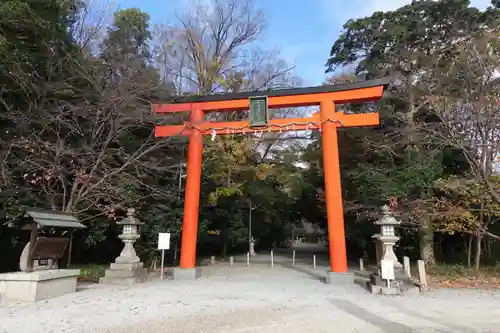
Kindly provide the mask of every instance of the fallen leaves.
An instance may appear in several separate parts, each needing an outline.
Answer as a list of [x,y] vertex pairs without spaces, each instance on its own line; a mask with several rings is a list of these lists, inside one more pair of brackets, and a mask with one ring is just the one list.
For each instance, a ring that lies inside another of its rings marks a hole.
[[461,276],[453,277],[445,276],[447,277],[439,276],[429,276],[428,282],[430,287],[435,288],[467,289],[491,289],[500,288],[500,277],[480,276],[475,277],[473,276]]

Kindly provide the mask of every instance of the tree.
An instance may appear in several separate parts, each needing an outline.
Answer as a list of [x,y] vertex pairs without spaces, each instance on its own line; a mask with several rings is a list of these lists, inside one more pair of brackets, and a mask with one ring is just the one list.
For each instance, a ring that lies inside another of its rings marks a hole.
[[262,30],[264,17],[262,11],[255,8],[252,0],[239,1],[233,0],[211,0],[207,6],[195,4],[180,20],[181,28],[177,34],[181,37],[173,49],[180,57],[184,68],[182,77],[190,82],[191,86],[196,89],[198,94],[206,94],[220,90],[220,82],[225,81],[227,77],[233,74],[235,68],[241,65],[241,61],[245,61],[244,52],[244,47],[258,38]]
[[[449,66],[437,68],[433,73],[433,80],[428,93],[432,98],[430,105],[430,113],[439,120],[431,126],[426,126],[421,130],[435,140],[453,148],[463,156],[468,165],[469,173],[459,180],[454,179],[444,180],[440,183],[440,188],[447,188],[456,193],[460,193],[460,201],[453,201],[452,207],[462,207],[456,211],[465,209],[469,219],[464,221],[466,231],[476,236],[476,270],[479,270],[482,237],[486,235],[498,239],[500,238],[488,229],[492,221],[491,215],[486,218],[483,209],[494,212],[500,202],[500,194],[494,173],[498,165],[498,157],[500,153],[500,135],[499,126],[500,122],[499,85],[500,81],[497,75],[499,71],[498,28],[476,32],[472,41],[458,43],[457,52],[450,59]],[[473,222],[473,227],[466,223],[471,218]],[[471,213],[470,209],[477,210]]]
[[473,42],[465,42],[459,43],[459,49],[455,56],[450,59],[450,66],[435,70],[429,94],[432,98],[431,113],[440,120],[433,126],[425,129],[434,139],[439,140],[461,152],[468,162],[471,172],[478,181],[484,182],[491,196],[500,204],[500,193],[490,180],[494,171],[497,166],[496,162],[500,153],[500,92],[500,80],[498,76],[500,59],[498,36],[498,28],[476,34]]
[[[13,174],[20,180],[29,196],[36,202],[44,202],[54,209],[82,213],[88,210],[97,210],[112,216],[125,205],[145,196],[150,191],[156,191],[156,184],[144,179],[147,174],[169,171],[173,166],[160,156],[159,149],[166,147],[166,141],[154,139],[151,120],[142,121],[148,112],[151,96],[160,97],[162,88],[158,84],[157,77],[151,69],[145,68],[147,55],[147,17],[136,10],[117,12],[114,26],[105,42],[105,63],[66,55],[47,72],[59,74],[55,65],[64,66],[65,77],[48,76],[47,80],[57,80],[47,92],[38,95],[38,100],[30,99],[24,110],[10,109],[3,116],[17,127],[7,144],[12,150],[12,163],[22,170],[22,174]],[[122,71],[117,84],[105,79],[110,68]],[[125,73],[122,60],[134,58],[140,63],[129,63]],[[143,28],[142,34],[135,33]]]
[[[475,32],[481,31],[495,24],[498,13],[493,10],[482,12],[474,8],[469,8],[469,0],[443,0],[439,1],[415,1],[408,5],[391,12],[378,12],[369,17],[348,21],[344,26],[344,31],[334,44],[327,65],[327,72],[343,66],[354,66],[356,74],[364,78],[369,78],[390,75],[395,78],[384,101],[379,105],[383,116],[382,127],[386,129],[385,134],[371,143],[380,153],[385,152],[393,164],[392,168],[400,167],[403,171],[413,165],[429,165],[423,170],[435,170],[433,166],[440,163],[443,145],[436,145],[420,130],[433,120],[422,115],[431,102],[432,98],[427,89],[433,79],[434,69],[449,65],[451,56],[459,50],[457,41],[472,41]],[[423,219],[420,232],[422,258],[432,265],[434,261],[433,250],[433,234],[429,219]],[[421,193],[417,196],[430,198],[432,194],[430,190],[433,177],[426,177],[428,183],[417,185]],[[402,199],[412,199],[410,193],[399,193]],[[433,176],[439,177],[439,173]]]
[[81,47],[83,52],[88,52],[89,56],[94,55],[103,41],[103,39],[106,34],[106,26],[109,26],[113,20],[113,6],[109,3],[104,2],[97,0],[85,0],[74,13],[74,18],[70,28],[70,32],[77,44]]
[[[440,229],[450,233],[460,232],[468,234],[471,236],[468,249],[468,264],[471,265],[471,252],[472,236],[476,236],[475,259],[475,268],[478,273],[480,266],[481,248],[482,238],[484,234],[500,240],[500,237],[492,233],[490,230],[495,228],[495,222],[497,222],[500,216],[500,206],[490,194],[483,182],[477,180],[473,178],[453,177],[447,177],[449,178],[437,180],[434,185],[434,190],[436,198],[433,201],[436,212],[432,212],[432,217],[436,225],[436,229]],[[498,188],[500,177],[494,177],[491,180]]]
[[43,4],[29,1],[16,1],[5,1],[0,4],[0,15],[5,18],[0,24],[0,84],[1,88],[0,93],[1,123],[2,136],[0,140],[2,155],[1,184],[2,188],[1,195],[5,197],[3,208],[4,216],[11,218],[18,215],[17,208],[19,204],[25,204],[30,202],[22,188],[23,182],[21,176],[25,173],[18,161],[28,158],[32,152],[15,152],[16,142],[24,140],[23,133],[31,127],[31,123],[19,123],[16,115],[20,114],[24,119],[30,119],[37,116],[36,111],[32,107],[34,102],[38,103],[37,108],[43,109],[46,101],[60,98],[67,86],[66,82],[62,83],[68,72],[65,66],[70,58],[79,58],[78,49],[74,47],[73,41],[68,31],[72,21],[78,2],[74,5],[62,5],[57,1],[48,1]]
[[131,62],[137,61],[145,63],[150,57],[149,45],[148,42],[152,36],[149,30],[149,15],[136,8],[129,8],[131,9],[122,10],[115,12],[113,24],[108,30],[108,34],[104,42],[103,53],[104,59],[113,59],[114,64],[120,60],[125,68]]

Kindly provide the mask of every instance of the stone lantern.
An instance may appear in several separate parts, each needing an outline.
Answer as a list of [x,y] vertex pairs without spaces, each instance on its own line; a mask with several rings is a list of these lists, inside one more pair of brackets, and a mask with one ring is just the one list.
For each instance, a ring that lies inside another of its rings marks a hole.
[[394,268],[397,269],[403,268],[401,264],[398,260],[394,252],[394,247],[396,243],[399,239],[395,232],[395,227],[400,225],[402,223],[395,219],[391,214],[389,207],[385,205],[381,208],[382,216],[375,224],[380,226],[380,234],[377,234],[377,238],[381,247],[381,256],[378,262],[378,266],[380,266],[380,260],[391,260],[394,264]]
[[[376,246],[377,264],[377,269],[372,271],[361,271],[355,272],[355,282],[368,287],[371,293],[375,294],[394,295],[401,295],[419,289],[404,271],[394,252],[394,246],[400,240],[396,233],[396,227],[402,223],[395,219],[391,214],[389,207],[386,205],[381,208],[381,217],[374,223],[380,227],[380,231],[371,237]],[[392,267],[386,267],[382,268],[382,259],[388,264],[392,262],[393,274],[388,270]]]
[[142,263],[136,253],[133,245],[140,236],[137,228],[145,223],[139,221],[135,216],[135,209],[131,208],[127,210],[127,216],[116,224],[123,226],[122,234],[118,236],[123,242],[124,246],[120,254],[106,271],[104,277],[100,279],[101,283],[113,284],[117,283],[124,284],[131,284],[145,281],[146,277],[146,271]]
[[122,234],[118,236],[124,243],[124,247],[121,252],[119,257],[114,261],[117,263],[136,263],[141,262],[137,255],[133,246],[136,240],[140,238],[140,234],[138,232],[138,226],[145,224],[139,221],[135,216],[135,209],[129,208],[127,211],[127,216],[116,224],[123,226]]
[[251,237],[249,245],[249,252],[250,256],[255,256],[258,254],[255,251],[255,238],[253,237]]

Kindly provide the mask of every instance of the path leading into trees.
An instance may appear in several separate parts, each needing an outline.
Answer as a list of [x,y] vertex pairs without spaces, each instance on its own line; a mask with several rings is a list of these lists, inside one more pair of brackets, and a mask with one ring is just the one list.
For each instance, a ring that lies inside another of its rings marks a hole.
[[[0,307],[0,332],[25,333],[53,332],[108,333],[213,332],[222,333],[251,332],[267,333],[292,332],[382,332],[387,333],[422,332],[500,332],[500,292],[465,290],[442,290],[424,295],[401,297],[391,297],[373,296],[354,284],[352,274],[338,275],[335,285],[327,285],[319,281],[324,277],[325,267],[314,269],[306,261],[293,268],[286,264],[287,258],[286,254],[277,258],[277,267],[269,268],[264,254],[256,258],[249,269],[239,262],[233,267],[219,264],[205,268],[203,277],[194,282],[155,279],[146,283],[128,288],[122,287],[93,286],[73,294],[33,304],[5,304]],[[305,251],[304,258],[308,258],[311,252]]]

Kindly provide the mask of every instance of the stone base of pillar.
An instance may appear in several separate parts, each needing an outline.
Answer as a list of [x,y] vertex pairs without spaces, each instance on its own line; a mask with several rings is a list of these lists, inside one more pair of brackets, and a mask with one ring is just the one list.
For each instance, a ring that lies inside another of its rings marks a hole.
[[143,266],[143,262],[125,263],[115,263],[110,264],[110,268],[105,271],[105,276],[99,279],[100,284],[129,285],[145,282],[147,278],[147,270]]
[[173,274],[172,276],[173,280],[188,280],[193,281],[197,279],[202,276],[201,268],[183,268],[175,267],[173,270]]
[[352,274],[348,273],[341,273],[333,272],[327,269],[326,274],[325,283],[328,284],[341,284],[345,283],[346,278],[349,282],[352,278]]

